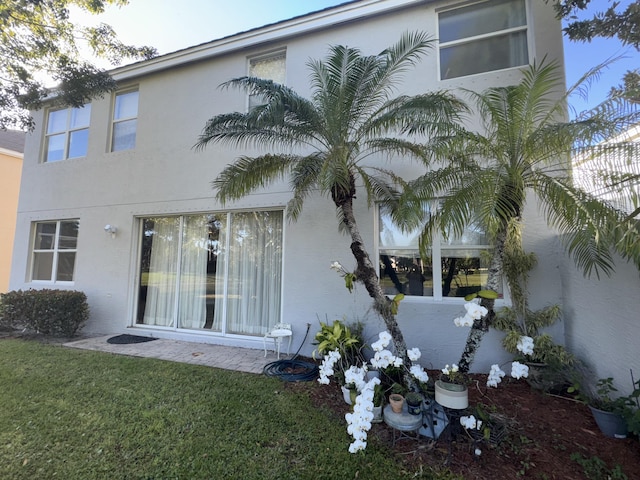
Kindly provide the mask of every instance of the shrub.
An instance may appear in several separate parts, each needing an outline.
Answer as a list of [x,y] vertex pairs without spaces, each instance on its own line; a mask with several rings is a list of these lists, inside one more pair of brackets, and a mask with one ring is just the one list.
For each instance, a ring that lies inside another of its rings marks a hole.
[[27,291],[21,290],[0,294],[0,326],[18,329],[29,329],[43,334],[66,337],[73,337],[87,320],[89,315],[89,308],[85,294],[79,291],[57,290],[48,289],[38,290],[31,289]]

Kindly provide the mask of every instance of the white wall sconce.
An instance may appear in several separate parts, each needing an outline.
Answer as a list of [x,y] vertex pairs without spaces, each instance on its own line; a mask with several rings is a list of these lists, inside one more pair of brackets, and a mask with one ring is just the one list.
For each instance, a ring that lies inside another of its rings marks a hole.
[[110,234],[112,238],[115,238],[117,231],[117,227],[113,226],[114,225],[107,224],[106,226],[105,224],[104,231],[109,234]]

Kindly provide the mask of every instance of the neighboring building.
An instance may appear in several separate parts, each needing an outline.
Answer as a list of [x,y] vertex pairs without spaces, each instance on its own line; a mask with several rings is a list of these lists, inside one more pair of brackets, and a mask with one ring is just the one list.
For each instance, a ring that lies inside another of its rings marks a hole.
[[[612,139],[602,142],[596,152],[588,155],[579,155],[572,159],[574,183],[584,189],[609,202],[617,208],[630,214],[640,208],[640,123]],[[640,218],[637,214],[635,218]]]
[[[284,182],[223,207],[216,202],[210,183],[226,164],[249,151],[214,145],[201,152],[192,149],[207,119],[217,114],[241,111],[260,100],[216,87],[229,79],[250,74],[277,79],[303,95],[309,94],[307,60],[325,57],[328,45],[347,44],[372,55],[395,43],[405,31],[428,31],[441,42],[404,79],[399,95],[464,87],[478,90],[518,82],[521,67],[544,57],[562,63],[562,35],[551,5],[537,0],[498,0],[478,3],[424,0],[360,0],[284,21],[116,69],[112,73],[121,88],[110,97],[96,100],[82,108],[48,109],[34,112],[36,127],[26,146],[11,285],[12,289],[55,288],[83,290],[88,296],[92,314],[84,332],[109,334],[127,331],[143,335],[261,348],[263,333],[279,320],[294,325],[293,349],[309,356],[319,320],[366,320],[368,335],[384,329],[382,321],[370,312],[370,298],[359,285],[351,296],[338,276],[328,266],[337,259],[348,268],[352,264],[349,240],[338,232],[333,202],[319,196],[309,199],[298,223],[286,223],[284,210],[291,193]],[[452,321],[463,307],[462,291],[468,281],[478,283],[480,254],[490,246],[475,231],[456,244],[445,245],[435,241],[430,264],[422,263],[426,281],[415,290],[407,264],[418,257],[416,239],[396,232],[361,195],[355,204],[368,250],[380,259],[381,268],[392,268],[410,290],[397,317],[410,347],[420,347],[430,368],[459,360],[468,330],[455,328]],[[526,249],[540,253],[539,272],[556,271],[560,261],[556,239],[531,205],[527,211]],[[559,303],[563,295],[559,277],[533,274],[537,297],[542,304]],[[491,363],[508,358],[498,343],[500,335],[492,331],[485,340],[473,368],[486,371]],[[444,269],[454,261],[469,261],[466,270],[456,269],[457,279],[445,279]],[[392,167],[406,176],[420,174],[420,166],[406,163]],[[370,160],[388,168],[385,158]]]
[[26,133],[22,131],[0,130],[0,293],[8,292],[9,287],[10,273],[18,204],[21,174]]

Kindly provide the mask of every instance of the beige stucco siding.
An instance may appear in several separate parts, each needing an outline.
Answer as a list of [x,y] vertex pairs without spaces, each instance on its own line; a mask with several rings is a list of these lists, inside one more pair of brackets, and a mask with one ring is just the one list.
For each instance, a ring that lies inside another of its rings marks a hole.
[[[192,148],[207,119],[216,114],[246,109],[246,95],[232,90],[220,90],[218,86],[229,79],[247,74],[248,57],[286,48],[286,84],[306,97],[310,90],[306,61],[325,57],[329,45],[346,44],[371,55],[396,42],[404,31],[421,30],[436,35],[436,10],[454,2],[386,1],[364,1],[360,10],[352,5],[266,29],[239,36],[114,71],[122,87],[137,86],[139,92],[138,125],[135,150],[107,153],[112,98],[96,99],[92,104],[88,157],[47,164],[41,164],[44,112],[35,112],[36,128],[26,147],[11,283],[12,288],[28,288],[31,227],[34,221],[73,218],[80,221],[74,284],[62,287],[83,290],[89,297],[92,315],[85,331],[96,333],[119,333],[132,326],[137,276],[140,217],[224,210],[216,201],[210,183],[223,167],[242,154],[255,154],[257,150],[214,145],[201,152]],[[293,349],[300,346],[309,322],[313,329],[300,353],[311,354],[311,341],[319,320],[339,318],[368,320],[368,333],[374,335],[383,327],[369,311],[370,300],[362,287],[350,294],[328,265],[335,259],[352,268],[348,239],[338,232],[334,208],[329,198],[310,197],[298,222],[285,224],[281,320],[294,325]],[[458,361],[468,331],[454,327],[452,321],[462,310],[462,299],[447,299],[437,302],[425,297],[404,300],[398,319],[410,345],[426,351],[432,366]],[[481,90],[490,86],[513,84],[520,76],[518,68],[439,82],[436,48],[398,84],[398,95],[464,87]],[[528,2],[530,17],[529,40],[532,59],[545,55],[562,63],[561,31],[550,6],[536,0]],[[527,208],[526,248],[539,252],[543,268],[556,269],[559,261],[555,236],[540,220],[534,203]],[[285,181],[224,207],[230,209],[284,208],[291,194]],[[374,256],[376,245],[375,214],[360,194],[355,205],[367,247]],[[262,338],[238,338],[180,332],[154,332],[158,335],[261,348]],[[505,358],[494,332],[483,345],[474,369],[488,370],[490,364]],[[410,177],[421,174],[423,167],[396,159],[375,158],[370,161]],[[561,300],[560,278],[536,278],[546,303]],[[394,5],[371,16],[359,15],[371,6]],[[107,223],[119,228],[114,239],[102,230]]]

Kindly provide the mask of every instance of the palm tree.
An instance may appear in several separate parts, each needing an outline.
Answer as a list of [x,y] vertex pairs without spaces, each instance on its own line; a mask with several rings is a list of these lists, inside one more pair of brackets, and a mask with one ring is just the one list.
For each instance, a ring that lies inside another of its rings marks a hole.
[[217,115],[208,121],[195,147],[202,149],[212,142],[223,142],[238,146],[255,145],[281,151],[251,157],[243,156],[226,166],[213,183],[217,198],[221,203],[240,198],[280,178],[288,178],[293,195],[287,206],[287,216],[294,221],[301,213],[304,200],[315,190],[331,199],[337,211],[340,229],[350,236],[350,249],[356,261],[355,279],[363,284],[392,336],[396,354],[402,358],[407,366],[411,366],[403,336],[396,322],[394,302],[386,297],[380,285],[376,270],[364,245],[353,206],[357,185],[361,183],[370,202],[394,196],[393,184],[400,181],[391,171],[366,165],[371,156],[387,155],[418,158],[424,154],[420,144],[412,142],[411,138],[441,134],[453,125],[463,104],[446,93],[432,93],[413,96],[392,96],[400,75],[416,64],[424,52],[433,47],[433,40],[423,33],[405,33],[396,44],[375,55],[364,55],[357,49],[344,46],[332,46],[325,60],[309,60],[312,99],[304,98],[288,87],[260,78],[244,77],[231,80],[222,86],[242,89],[262,97],[266,103],[247,112]]
[[[460,236],[465,225],[476,222],[485,227],[493,240],[493,249],[488,274],[487,289],[499,291],[507,240],[519,241],[521,216],[526,202],[531,194],[536,195],[549,226],[559,229],[568,252],[586,275],[613,272],[612,239],[604,234],[609,226],[621,220],[620,211],[572,184],[569,158],[574,149],[586,151],[600,139],[610,137],[624,127],[631,118],[626,114],[612,119],[605,108],[586,118],[566,121],[566,98],[597,71],[591,71],[565,93],[563,79],[556,64],[543,62],[524,69],[521,81],[513,86],[490,88],[481,93],[465,90],[475,105],[482,125],[479,131],[466,130],[449,137],[432,138],[428,150],[431,162],[438,160],[442,162],[411,183],[398,204],[395,214],[396,219],[404,218],[405,224],[415,226],[425,201],[437,201],[438,209],[425,222],[420,242],[422,251],[426,249],[435,234]],[[481,302],[488,310],[488,314],[473,323],[458,367],[463,371],[468,371],[483,335],[488,329],[494,316],[492,298],[482,298]],[[413,217],[407,216],[407,212],[413,212]]]
[[[603,142],[596,147],[579,155],[574,161],[576,183],[602,200],[608,202],[626,214],[621,223],[611,226],[610,231],[613,243],[617,251],[623,258],[633,261],[640,270],[640,243],[637,238],[638,234],[640,215],[640,122],[617,137]],[[619,106],[622,102],[619,98],[615,97],[604,101]]]

